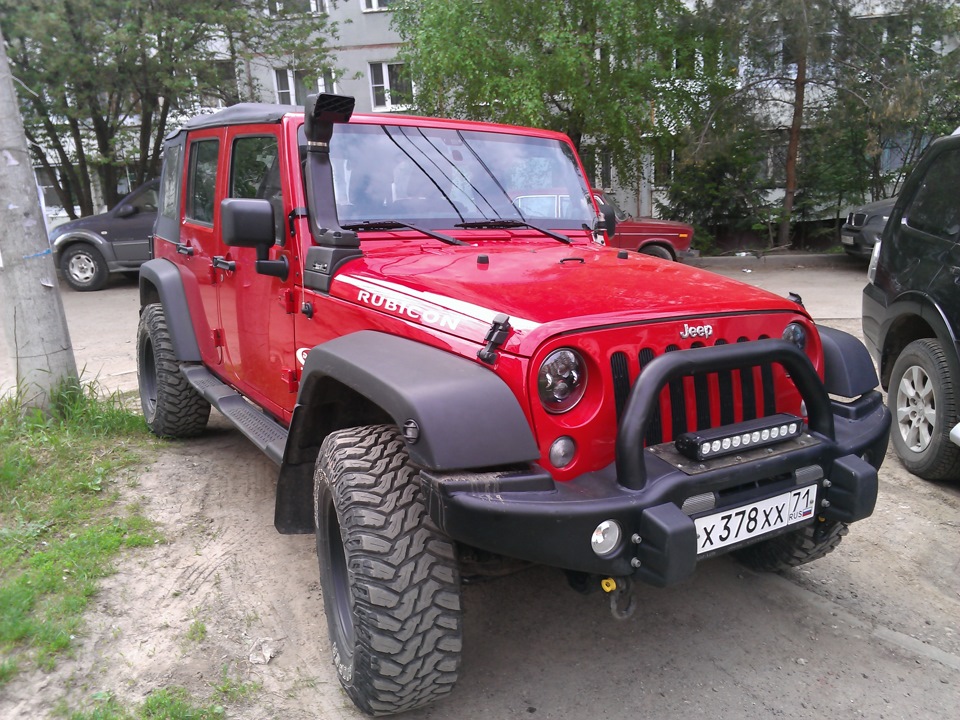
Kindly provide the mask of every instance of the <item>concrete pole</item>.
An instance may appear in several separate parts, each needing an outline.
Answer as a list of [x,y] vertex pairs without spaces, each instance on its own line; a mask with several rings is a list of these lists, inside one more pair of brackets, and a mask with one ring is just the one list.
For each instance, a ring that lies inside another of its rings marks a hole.
[[[56,272],[41,210],[36,181],[32,166],[2,32],[0,32],[0,314],[24,409],[49,410],[52,390],[64,385],[77,382],[78,374],[58,286]],[[8,378],[0,378],[0,385],[9,385]]]

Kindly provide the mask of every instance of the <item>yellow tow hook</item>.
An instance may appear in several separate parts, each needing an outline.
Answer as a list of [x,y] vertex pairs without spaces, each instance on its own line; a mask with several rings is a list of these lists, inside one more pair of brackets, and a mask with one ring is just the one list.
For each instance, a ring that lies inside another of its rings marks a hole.
[[618,578],[608,577],[600,580],[601,589],[610,596],[610,606],[613,617],[618,620],[625,620],[632,616],[636,606],[635,598],[632,592],[632,584],[629,577]]

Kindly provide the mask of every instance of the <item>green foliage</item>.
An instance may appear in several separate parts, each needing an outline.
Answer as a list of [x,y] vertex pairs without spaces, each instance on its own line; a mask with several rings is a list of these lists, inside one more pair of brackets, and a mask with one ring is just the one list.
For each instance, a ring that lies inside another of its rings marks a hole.
[[110,694],[99,694],[94,697],[93,707],[88,710],[73,712],[68,715],[70,720],[216,720],[225,717],[225,709],[218,704],[197,705],[184,688],[171,687],[156,690],[148,694],[142,705],[131,709],[126,707]]
[[62,390],[54,400],[52,417],[34,413],[25,416],[15,397],[0,400],[0,683],[7,682],[25,661],[52,668],[58,655],[69,648],[82,627],[82,614],[91,596],[96,592],[98,580],[112,571],[111,561],[122,548],[153,544],[158,538],[149,521],[134,510],[120,507],[114,479],[119,471],[139,461],[143,451],[151,442],[138,416],[125,408],[119,394],[106,396],[90,385]]
[[161,141],[173,122],[196,113],[202,105],[233,104],[243,97],[252,99],[257,89],[246,78],[238,84],[245,62],[264,56],[280,58],[295,66],[319,71],[330,65],[328,38],[336,33],[326,15],[298,14],[270,15],[267,0],[227,3],[219,0],[7,0],[0,0],[0,26],[7,41],[10,64],[16,78],[26,132],[38,163],[49,170],[56,163],[64,175],[56,187],[63,206],[72,217],[76,205],[83,215],[94,213],[92,189],[95,177],[110,207],[118,201],[117,182],[130,165],[134,186],[159,174]]
[[679,0],[575,0],[559,3],[548,0],[519,0],[477,3],[472,0],[409,0],[395,5],[394,26],[406,44],[400,52],[416,87],[415,109],[421,113],[551,128],[567,133],[581,151],[590,145],[611,154],[621,180],[632,181],[638,176],[645,135],[654,129],[659,114],[678,115],[677,105],[686,98],[671,85],[673,60],[691,40],[682,33],[677,19],[686,15]]

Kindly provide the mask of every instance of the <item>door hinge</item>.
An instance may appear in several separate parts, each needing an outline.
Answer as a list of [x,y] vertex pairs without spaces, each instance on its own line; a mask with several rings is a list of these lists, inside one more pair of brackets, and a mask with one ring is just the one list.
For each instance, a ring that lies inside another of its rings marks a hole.
[[218,328],[212,331],[213,337],[213,342],[215,347],[224,347],[225,344],[223,330]]
[[281,290],[279,296],[279,303],[287,314],[292,314],[296,312],[297,308],[295,300],[295,292],[291,289],[287,288]]
[[281,368],[281,381],[286,385],[288,392],[294,393],[298,392],[299,382],[297,378],[297,371],[293,368]]

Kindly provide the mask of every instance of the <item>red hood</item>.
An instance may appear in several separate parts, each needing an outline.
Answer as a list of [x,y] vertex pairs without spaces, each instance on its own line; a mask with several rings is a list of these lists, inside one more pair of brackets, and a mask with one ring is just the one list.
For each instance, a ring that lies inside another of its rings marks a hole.
[[495,315],[507,314],[514,331],[505,348],[525,355],[548,336],[583,328],[649,320],[787,310],[802,313],[796,304],[763,290],[700,269],[590,244],[563,245],[514,241],[508,243],[484,243],[478,247],[442,247],[422,242],[422,252],[415,254],[406,242],[399,252],[395,246],[365,246],[365,257],[346,266],[337,276],[332,292],[348,301],[358,302],[480,342]]

